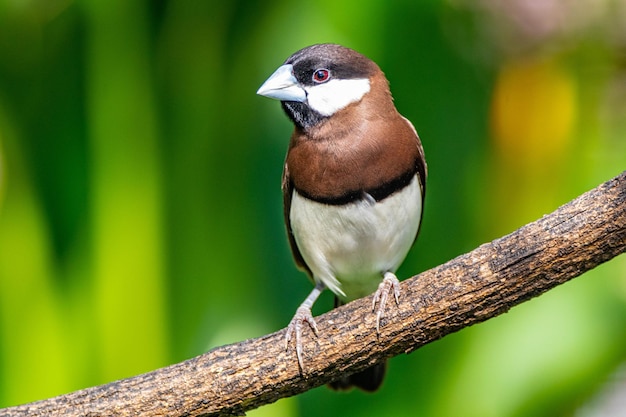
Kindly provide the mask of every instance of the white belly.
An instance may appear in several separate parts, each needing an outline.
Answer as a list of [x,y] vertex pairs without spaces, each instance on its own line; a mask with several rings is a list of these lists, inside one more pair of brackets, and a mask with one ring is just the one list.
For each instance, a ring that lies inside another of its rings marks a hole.
[[407,187],[376,203],[363,200],[345,205],[328,205],[316,202],[303,197],[294,190],[291,203],[290,218],[292,230],[300,252],[313,274],[315,280],[323,283],[344,301],[355,299],[373,293],[382,279],[382,275],[387,271],[395,272],[404,259],[416,236],[419,226],[422,207],[421,190],[416,176]]

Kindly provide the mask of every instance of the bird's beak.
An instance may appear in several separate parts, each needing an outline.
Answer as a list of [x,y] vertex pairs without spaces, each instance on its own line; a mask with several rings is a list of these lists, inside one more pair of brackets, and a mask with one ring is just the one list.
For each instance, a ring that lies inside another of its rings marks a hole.
[[257,94],[282,101],[288,101],[305,102],[307,98],[305,90],[300,86],[293,74],[293,66],[289,64],[285,64],[278,68],[264,83],[258,90]]

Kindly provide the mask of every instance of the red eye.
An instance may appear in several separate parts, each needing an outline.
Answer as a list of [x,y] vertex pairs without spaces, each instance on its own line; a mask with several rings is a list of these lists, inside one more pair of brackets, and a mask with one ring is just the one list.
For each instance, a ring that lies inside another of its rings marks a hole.
[[318,69],[314,71],[313,76],[313,81],[317,83],[322,83],[327,81],[330,77],[330,71],[327,69]]

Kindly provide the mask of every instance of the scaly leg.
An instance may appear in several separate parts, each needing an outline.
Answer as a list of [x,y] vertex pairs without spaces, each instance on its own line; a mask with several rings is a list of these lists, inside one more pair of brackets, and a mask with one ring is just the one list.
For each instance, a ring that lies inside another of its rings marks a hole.
[[[397,306],[399,302],[400,290],[400,284],[398,279],[393,272],[386,271],[383,280],[379,285],[373,299],[372,309],[377,311],[376,326],[377,333],[380,334],[379,327],[380,329],[380,320],[383,314],[389,293],[393,291],[396,304]],[[377,310],[376,308],[376,304],[379,303]]]
[[316,323],[311,312],[311,308],[325,287],[323,283],[318,283],[304,301],[298,308],[294,316],[288,325],[285,340],[287,349],[294,333],[295,333],[296,352],[299,365],[301,370],[304,371],[302,356],[302,343],[301,339],[302,333],[302,327],[305,322],[310,326],[316,336],[318,336],[318,331]]

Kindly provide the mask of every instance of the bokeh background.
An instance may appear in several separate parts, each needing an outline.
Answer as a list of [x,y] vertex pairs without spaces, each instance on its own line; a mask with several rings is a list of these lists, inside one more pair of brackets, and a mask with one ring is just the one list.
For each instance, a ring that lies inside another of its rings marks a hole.
[[[257,88],[292,52],[315,42],[337,42],[358,50],[375,60],[387,74],[399,110],[414,123],[422,139],[429,164],[428,192],[421,236],[399,273],[402,278],[423,271],[533,220],[626,169],[626,0],[470,0],[301,2],[257,0],[214,1],[42,0],[0,0],[0,407],[28,402],[142,373],[192,357],[220,345],[270,333],[285,326],[312,286],[293,264],[283,228],[280,177],[291,126],[277,102],[254,95]],[[622,256],[493,320],[462,331],[391,361],[386,382],[377,394],[337,393],[322,387],[251,412],[250,416],[624,416],[626,389],[626,259]],[[333,306],[327,293],[313,311],[317,315]]]

